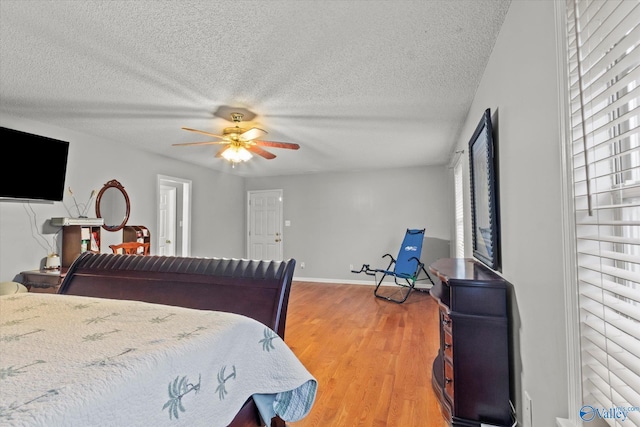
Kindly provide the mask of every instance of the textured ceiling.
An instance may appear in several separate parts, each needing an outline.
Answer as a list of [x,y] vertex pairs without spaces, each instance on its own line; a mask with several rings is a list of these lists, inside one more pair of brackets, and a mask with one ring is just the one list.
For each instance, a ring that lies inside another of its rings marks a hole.
[[[156,1],[80,1],[0,0],[0,112],[47,123],[212,168],[246,176],[260,176],[445,164],[456,141],[511,0],[468,0],[370,1],[360,0]],[[219,134],[232,122],[217,116],[229,113],[229,107],[242,108],[256,115],[250,123],[269,132],[263,139],[299,143],[300,150],[271,149],[277,157],[271,161],[257,157],[232,169],[227,162],[214,156],[219,146],[173,147],[174,143],[202,141],[208,138],[180,129],[184,126]]]

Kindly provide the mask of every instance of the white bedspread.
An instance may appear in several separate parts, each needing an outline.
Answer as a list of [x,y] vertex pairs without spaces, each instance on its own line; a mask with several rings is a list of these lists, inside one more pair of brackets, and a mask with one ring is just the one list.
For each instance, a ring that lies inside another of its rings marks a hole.
[[296,421],[307,415],[315,399],[317,382],[277,334],[263,324],[244,316],[220,312],[196,310],[145,303],[51,294],[25,293],[0,297],[0,426],[62,426],[227,426],[250,395],[261,394],[259,401],[286,421]]

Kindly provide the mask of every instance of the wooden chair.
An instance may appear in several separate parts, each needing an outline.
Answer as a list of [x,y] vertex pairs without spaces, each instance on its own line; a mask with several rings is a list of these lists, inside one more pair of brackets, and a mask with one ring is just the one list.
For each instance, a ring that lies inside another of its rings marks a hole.
[[112,250],[114,254],[140,255],[149,255],[150,247],[150,243],[134,242],[124,242],[119,244],[109,245]]

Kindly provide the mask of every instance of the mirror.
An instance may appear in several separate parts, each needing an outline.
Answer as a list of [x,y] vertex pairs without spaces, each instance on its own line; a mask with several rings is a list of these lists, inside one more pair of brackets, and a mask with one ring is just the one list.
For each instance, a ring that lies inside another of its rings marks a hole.
[[130,201],[127,193],[122,185],[116,180],[111,180],[105,184],[98,194],[96,200],[96,216],[104,220],[103,228],[108,231],[117,231],[123,228],[126,224],[128,220],[130,212]]

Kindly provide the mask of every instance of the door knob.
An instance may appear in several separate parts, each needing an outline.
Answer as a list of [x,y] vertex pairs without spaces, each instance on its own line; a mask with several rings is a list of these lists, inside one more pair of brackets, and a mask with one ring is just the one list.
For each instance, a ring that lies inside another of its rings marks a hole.
[[165,242],[165,243],[170,244],[171,244],[171,240],[168,240],[168,238]]

